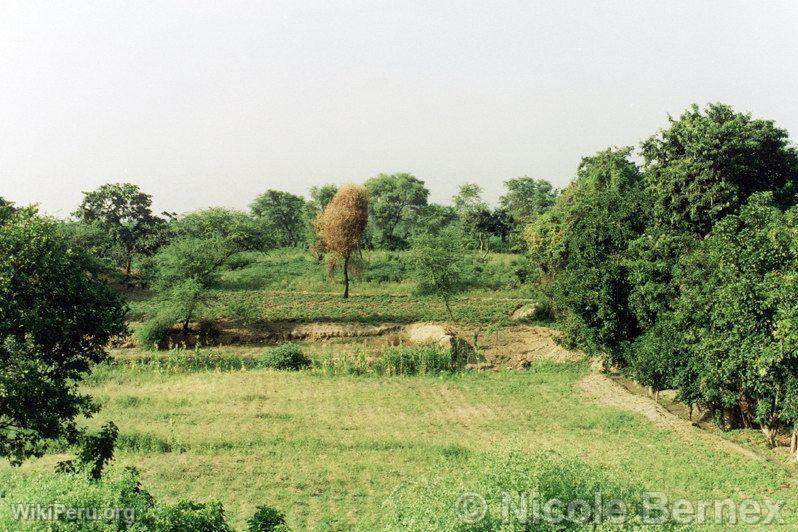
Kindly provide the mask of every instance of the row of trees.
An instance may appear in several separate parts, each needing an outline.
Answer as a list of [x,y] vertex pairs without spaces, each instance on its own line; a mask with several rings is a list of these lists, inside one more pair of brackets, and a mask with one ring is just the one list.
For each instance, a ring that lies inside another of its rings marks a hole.
[[798,182],[798,152],[789,142],[787,132],[767,120],[757,120],[718,103],[702,109],[695,106],[642,144],[642,167],[631,161],[632,148],[612,149],[582,160],[577,176],[550,208],[527,225],[526,236],[529,251],[538,268],[538,277],[564,322],[568,340],[590,353],[600,353],[654,391],[676,388],[682,401],[710,410],[724,427],[758,426],[774,446],[780,429],[792,427],[793,452],[798,446],[798,284],[798,209],[795,205]]
[[[501,196],[498,208],[491,208],[482,198],[482,189],[474,184],[463,184],[449,206],[428,203],[429,190],[422,181],[410,174],[401,173],[391,175],[381,174],[366,181],[364,186],[369,198],[368,221],[359,244],[366,249],[407,249],[414,234],[438,233],[456,226],[465,236],[469,245],[482,251],[508,251],[522,245],[520,229],[534,217],[551,206],[558,193],[548,181],[522,177],[505,181],[506,194]],[[121,268],[129,281],[134,265],[143,264],[162,246],[180,236],[186,224],[173,213],[154,214],[152,210],[152,198],[132,183],[106,184],[84,195],[84,200],[75,212],[69,228],[75,240],[114,267]],[[313,247],[317,242],[317,221],[338,190],[334,184],[311,188],[309,200],[287,192],[269,190],[255,198],[248,213],[212,208],[213,217],[219,220],[222,215],[240,221],[243,216],[249,216],[252,230],[268,236],[264,249],[272,247]],[[195,212],[187,217],[197,217]]]

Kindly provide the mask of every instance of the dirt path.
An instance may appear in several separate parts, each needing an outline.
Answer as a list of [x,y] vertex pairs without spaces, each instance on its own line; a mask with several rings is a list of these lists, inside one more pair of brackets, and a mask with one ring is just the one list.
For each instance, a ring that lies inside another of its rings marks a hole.
[[582,392],[589,397],[603,404],[642,414],[656,425],[676,433],[690,441],[698,439],[715,448],[738,454],[752,460],[765,461],[768,459],[754,451],[694,426],[692,422],[681,418],[670,412],[650,398],[633,394],[621,385],[596,371],[581,379],[577,385]]

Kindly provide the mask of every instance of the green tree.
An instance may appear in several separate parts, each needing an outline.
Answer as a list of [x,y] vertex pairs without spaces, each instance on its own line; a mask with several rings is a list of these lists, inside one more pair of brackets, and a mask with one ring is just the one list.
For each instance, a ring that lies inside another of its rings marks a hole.
[[460,186],[456,195],[452,199],[454,209],[461,218],[465,218],[469,214],[475,211],[489,208],[482,198],[482,188],[475,184],[467,183]]
[[[172,224],[174,237],[170,243],[162,247],[154,258],[154,279],[152,285],[157,294],[159,305],[158,312],[143,329],[157,336],[163,335],[163,327],[168,328],[177,321],[181,324],[184,340],[188,340],[191,322],[202,308],[213,300],[212,288],[217,286],[224,266],[232,256],[242,251],[267,249],[271,243],[261,233],[251,218],[241,212],[219,208],[212,208],[194,212],[176,220]],[[147,344],[157,343],[152,338],[147,337]]]
[[410,261],[419,284],[419,289],[423,293],[436,295],[441,298],[451,319],[455,320],[450,304],[452,297],[465,288],[469,275],[469,268],[468,255],[464,253],[465,245],[460,232],[451,228],[438,234],[416,234],[411,238]]
[[277,246],[282,247],[302,245],[305,238],[305,231],[308,221],[306,213],[306,202],[302,197],[286,192],[274,190],[268,190],[256,198],[250,206],[252,215],[263,224],[264,230],[271,234]]
[[333,184],[326,184],[324,185],[311,187],[310,192],[310,197],[311,199],[309,203],[311,210],[312,218],[314,218],[320,214],[332,200],[338,190],[337,186]]
[[151,209],[151,196],[141,191],[137,185],[127,183],[105,184],[96,190],[84,193],[84,198],[74,216],[84,223],[95,224],[108,234],[110,238],[115,244],[115,248],[125,272],[126,277],[130,277],[133,258],[138,255],[148,255],[154,252],[159,242],[158,236],[165,226],[164,220],[154,215]]
[[507,191],[499,200],[500,206],[506,210],[516,223],[527,223],[536,216],[544,212],[553,205],[559,193],[549,182],[543,179],[535,179],[525,176],[505,180],[504,185]]
[[588,352],[605,354],[608,362],[620,362],[624,345],[637,334],[637,323],[630,310],[628,272],[621,259],[630,241],[640,236],[646,220],[640,210],[642,199],[642,176],[636,165],[629,160],[631,148],[603,151],[582,161],[576,178],[551,209],[547,220],[554,226],[537,225],[527,239],[535,246],[534,251],[550,256],[553,297],[563,316],[568,338]]
[[798,177],[798,155],[795,148],[790,146],[787,132],[768,120],[751,119],[750,114],[735,113],[729,105],[710,104],[702,111],[695,104],[677,120],[671,119],[669,127],[648,139],[642,144],[647,193],[653,201],[653,220],[658,226],[705,236],[711,229],[713,224],[728,214],[737,212],[750,195],[758,191],[773,191],[775,200],[780,205],[791,204],[794,198],[796,181]]
[[95,261],[79,248],[70,245],[58,222],[37,215],[34,209],[20,209],[5,218],[0,229],[0,454],[19,464],[26,457],[43,455],[45,441],[62,438],[71,443],[76,443],[80,433],[75,421],[79,416],[91,416],[97,409],[91,398],[79,389],[79,383],[95,364],[107,359],[105,348],[111,338],[124,332],[125,305],[118,296],[99,279]]
[[370,219],[374,232],[374,244],[378,247],[390,249],[397,249],[406,247],[408,237],[412,232],[413,225],[416,221],[419,213],[427,204],[429,192],[422,181],[409,173],[400,173],[391,175],[381,174],[366,181],[365,185],[369,193],[370,203]]
[[775,445],[777,432],[786,422],[795,420],[794,412],[785,409],[791,389],[798,377],[798,236],[798,208],[783,213],[771,192],[752,195],[737,215],[730,215],[718,222],[680,269],[679,282],[683,287],[677,307],[685,325],[686,354],[698,370],[702,402],[716,412],[724,414],[723,424],[734,426],[738,421],[746,426],[759,425],[771,445]]

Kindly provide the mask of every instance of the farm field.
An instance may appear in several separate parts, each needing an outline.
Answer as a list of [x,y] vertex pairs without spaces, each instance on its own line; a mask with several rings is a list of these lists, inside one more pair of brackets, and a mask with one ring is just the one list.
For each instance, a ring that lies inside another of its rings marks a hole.
[[[703,438],[661,428],[634,411],[606,406],[588,397],[579,386],[591,370],[578,356],[568,362],[534,361],[526,370],[472,371],[436,376],[371,376],[329,375],[314,367],[294,373],[249,367],[230,369],[217,360],[247,360],[257,356],[257,348],[231,348],[220,351],[200,350],[193,357],[212,361],[204,368],[196,364],[135,364],[130,361],[148,356],[135,350],[116,350],[117,363],[99,367],[84,387],[103,407],[91,426],[113,419],[120,429],[113,469],[131,465],[141,470],[143,484],[157,497],[171,503],[184,498],[201,501],[222,500],[231,524],[240,529],[258,504],[267,504],[285,511],[288,525],[295,529],[362,530],[401,528],[430,529],[436,523],[408,518],[407,513],[424,517],[425,508],[443,516],[452,509],[458,493],[478,491],[483,478],[516,454],[534,462],[543,452],[547,459],[576,459],[622,484],[694,500],[733,497],[785,499],[787,525],[798,523],[791,508],[798,501],[793,486],[796,470],[785,463],[762,462],[751,468],[752,458]],[[51,455],[16,469],[3,467],[0,478],[6,487],[25,481],[38,472],[49,472],[59,455]],[[304,344],[303,348],[316,353],[318,345]]]

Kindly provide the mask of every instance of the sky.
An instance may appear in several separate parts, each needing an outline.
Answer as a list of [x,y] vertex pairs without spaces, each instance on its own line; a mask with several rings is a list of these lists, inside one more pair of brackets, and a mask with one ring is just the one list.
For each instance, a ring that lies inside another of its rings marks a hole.
[[479,183],[490,202],[499,198],[504,180],[521,175],[547,179],[560,188],[568,183],[582,157],[611,146],[637,145],[691,105],[722,101],[759,118],[773,119],[798,139],[798,3],[791,1],[524,1],[280,0],[257,2],[180,1],[120,2],[3,0],[0,4],[0,195],[19,204],[38,203],[45,212],[65,217],[79,205],[83,192],[109,182],[133,182],[152,195],[155,211],[185,212],[209,206],[246,208],[255,196],[270,188],[306,195],[311,185],[363,181],[379,173],[410,172],[426,182],[433,201],[447,203],[462,182]]

